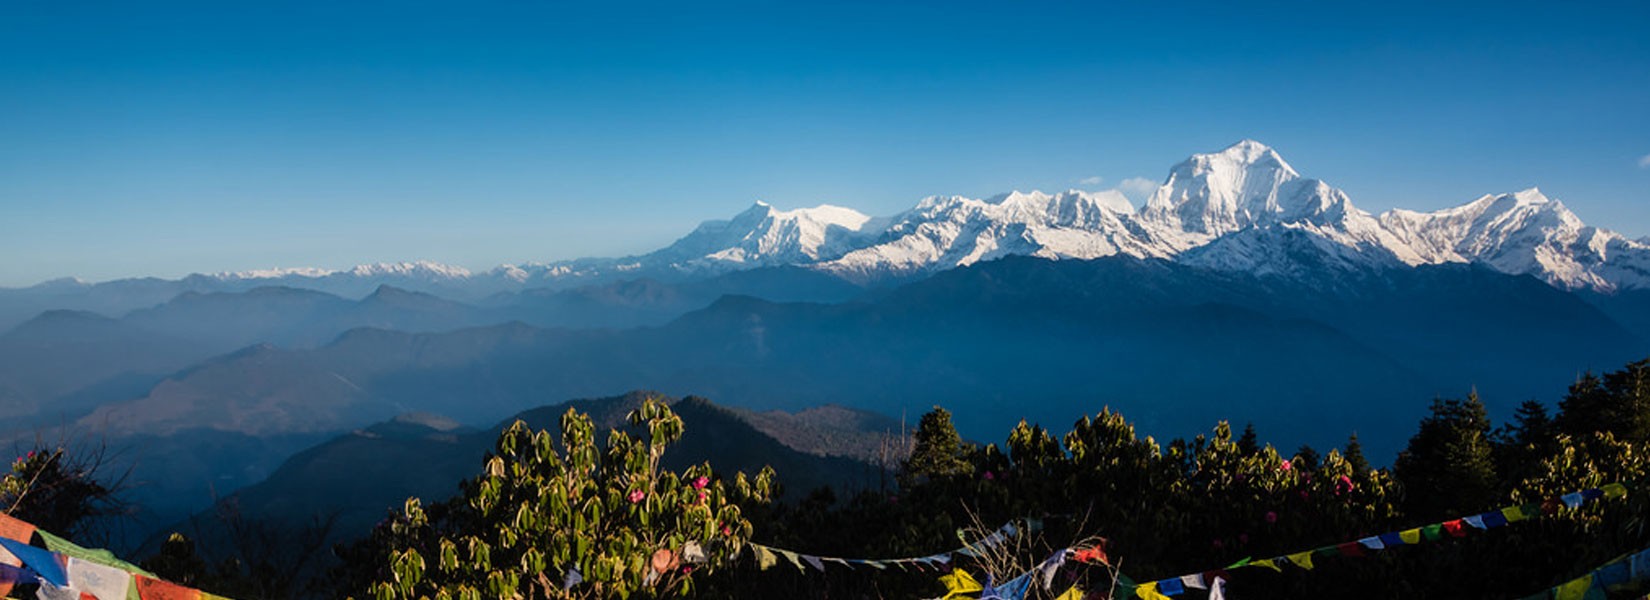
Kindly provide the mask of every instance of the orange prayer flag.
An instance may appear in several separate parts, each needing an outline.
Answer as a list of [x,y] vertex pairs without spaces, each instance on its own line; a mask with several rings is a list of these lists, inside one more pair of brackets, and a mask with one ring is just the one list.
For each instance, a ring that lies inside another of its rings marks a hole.
[[0,536],[27,544],[31,539],[36,529],[34,525],[0,512]]
[[137,586],[141,600],[200,600],[201,592],[197,590],[139,574],[134,574],[134,580]]

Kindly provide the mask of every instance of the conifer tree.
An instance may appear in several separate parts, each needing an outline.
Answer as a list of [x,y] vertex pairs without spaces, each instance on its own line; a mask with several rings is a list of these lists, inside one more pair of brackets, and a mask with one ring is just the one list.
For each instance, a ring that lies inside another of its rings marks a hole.
[[902,483],[909,484],[923,478],[946,477],[968,473],[971,469],[965,458],[967,449],[952,422],[950,412],[936,405],[933,410],[923,415],[914,436],[913,450],[902,471]]
[[1243,432],[1237,443],[1239,451],[1245,455],[1253,455],[1260,451],[1257,434],[1252,423],[1247,423]]
[[1573,437],[1580,438],[1596,432],[1607,432],[1624,441],[1650,441],[1650,358],[1626,365],[1622,370],[1605,374],[1602,378],[1588,372],[1571,386],[1565,399],[1560,402],[1560,413],[1555,423],[1559,431]]
[[1430,415],[1421,421],[1419,430],[1396,460],[1393,470],[1404,488],[1406,510],[1412,517],[1429,518],[1482,509],[1496,501],[1497,481],[1489,438],[1490,425],[1485,408],[1474,390],[1465,400],[1435,399],[1430,408]]
[[1344,459],[1351,469],[1354,475],[1361,475],[1370,471],[1370,466],[1363,452],[1361,444],[1356,433],[1350,434],[1344,453]]

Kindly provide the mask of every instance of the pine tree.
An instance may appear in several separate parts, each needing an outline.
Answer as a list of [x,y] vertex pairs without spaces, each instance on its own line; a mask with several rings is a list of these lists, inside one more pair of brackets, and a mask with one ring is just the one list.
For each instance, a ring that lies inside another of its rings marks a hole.
[[965,458],[967,448],[953,425],[950,412],[936,405],[933,410],[923,415],[914,436],[912,453],[904,464],[901,475],[902,483],[908,485],[923,478],[945,477],[969,473],[970,467]]
[[1293,467],[1307,472],[1313,472],[1318,470],[1321,459],[1320,454],[1313,448],[1309,445],[1303,444],[1297,451],[1293,463]]
[[1350,434],[1350,436],[1344,452],[1344,458],[1352,470],[1353,474],[1357,475],[1361,475],[1370,471],[1370,466],[1363,452],[1360,442],[1356,433]]
[[1431,414],[1421,421],[1419,430],[1395,462],[1394,471],[1404,488],[1406,510],[1412,518],[1429,518],[1482,509],[1494,502],[1497,496],[1497,480],[1489,436],[1491,426],[1484,406],[1474,391],[1464,400],[1435,399],[1430,407]]
[[1247,456],[1251,456],[1259,452],[1260,448],[1257,435],[1254,427],[1252,423],[1248,423],[1237,443],[1239,449],[1241,453]]
[[1560,413],[1556,421],[1558,431],[1579,439],[1595,432],[1607,432],[1624,441],[1650,441],[1650,358],[1626,365],[1622,370],[1605,374],[1602,378],[1588,372],[1571,386],[1565,399],[1560,402]]

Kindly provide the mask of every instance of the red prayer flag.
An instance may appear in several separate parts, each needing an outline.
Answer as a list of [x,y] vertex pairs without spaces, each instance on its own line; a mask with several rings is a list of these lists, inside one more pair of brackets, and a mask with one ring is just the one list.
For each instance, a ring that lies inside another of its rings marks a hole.
[[1349,542],[1338,544],[1336,548],[1342,556],[1355,557],[1360,557],[1364,556],[1364,550],[1360,543],[1356,542]]
[[1465,522],[1460,519],[1442,522],[1443,529],[1450,535],[1454,537],[1464,537],[1467,535]]
[[1078,550],[1072,557],[1079,562],[1093,563],[1097,563],[1110,566],[1109,559],[1101,547],[1095,545],[1095,547]]

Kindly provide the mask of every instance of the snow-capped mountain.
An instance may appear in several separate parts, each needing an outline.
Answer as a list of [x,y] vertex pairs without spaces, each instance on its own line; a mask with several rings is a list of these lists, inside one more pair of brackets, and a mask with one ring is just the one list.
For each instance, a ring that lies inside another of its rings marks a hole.
[[983,200],[955,196],[926,198],[914,208],[894,217],[866,246],[845,253],[839,258],[819,263],[817,267],[852,279],[865,280],[946,269],[1010,255],[1030,255],[1051,258],[1093,258],[1118,254],[1164,257],[1172,256],[1174,247],[1135,225],[1133,206],[1116,190],[1096,193],[1073,190],[1054,195],[1017,192]]
[[759,202],[730,220],[714,220],[703,223],[691,233],[665,248],[639,258],[636,263],[645,266],[670,266],[692,270],[720,270],[811,263],[839,256],[858,246],[865,231],[876,220],[855,210],[829,205],[781,212],[765,202]]
[[1535,188],[1511,194],[1487,195],[1461,206],[1428,213],[1394,210],[1380,216],[1383,225],[1419,254],[1424,263],[1477,262],[1506,273],[1534,275],[1560,287],[1606,290],[1650,287],[1650,244],[1625,238],[1614,232],[1586,225],[1559,201],[1549,199]]
[[707,221],[666,248],[636,256],[506,265],[481,273],[428,261],[366,265],[343,270],[300,268],[191,276],[192,289],[242,288],[257,285],[288,285],[359,297],[382,284],[470,299],[526,288],[561,287],[645,277],[675,281],[761,267],[799,266],[862,282],[913,277],[1011,255],[1085,259],[1117,255],[1169,259],[1202,267],[1277,276],[1305,276],[1323,269],[1391,268],[1440,263],[1478,263],[1501,272],[1532,275],[1563,289],[1650,289],[1650,238],[1635,240],[1586,224],[1561,204],[1534,190],[1485,196],[1461,206],[1427,213],[1396,209],[1376,216],[1356,208],[1347,194],[1322,181],[1302,176],[1270,147],[1248,139],[1217,152],[1195,155],[1172,168],[1164,182],[1138,210],[1117,191],[1015,192],[985,199],[935,195],[892,217],[874,218],[851,209],[830,205],[783,211],[761,202],[729,219]]

